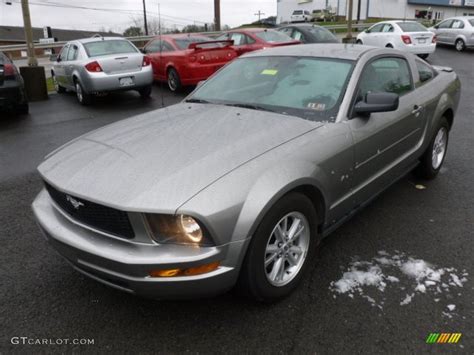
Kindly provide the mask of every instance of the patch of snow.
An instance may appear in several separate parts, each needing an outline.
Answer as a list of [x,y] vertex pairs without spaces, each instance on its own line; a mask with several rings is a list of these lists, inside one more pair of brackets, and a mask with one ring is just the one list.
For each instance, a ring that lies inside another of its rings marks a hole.
[[400,302],[400,305],[406,305],[410,303],[414,295],[414,294],[409,295],[407,294],[404,300]]
[[387,276],[387,280],[391,282],[398,282],[400,281],[397,277],[393,276],[389,276],[391,275]]
[[450,304],[448,306],[447,304],[447,308],[451,311],[454,311],[456,307],[454,304]]

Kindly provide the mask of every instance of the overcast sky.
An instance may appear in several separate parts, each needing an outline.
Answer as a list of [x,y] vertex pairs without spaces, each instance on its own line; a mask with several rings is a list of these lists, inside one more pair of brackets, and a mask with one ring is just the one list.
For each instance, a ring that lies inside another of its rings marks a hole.
[[[134,18],[142,18],[142,0],[29,0],[32,22],[32,26],[41,27],[48,25],[52,27],[73,29],[98,30],[103,28],[121,32],[133,23]],[[158,17],[158,3],[160,3],[162,18],[165,27],[181,26],[194,23],[199,24],[213,22],[213,0],[146,0],[148,15],[152,21]],[[276,15],[276,6],[277,0],[221,0],[221,23],[234,26],[255,21],[258,17],[253,15],[260,10],[265,13],[264,17]],[[10,25],[23,26],[22,20],[20,0],[0,0],[0,25]],[[104,11],[71,8],[74,6],[99,9],[108,9]],[[5,5],[10,1],[13,5]]]

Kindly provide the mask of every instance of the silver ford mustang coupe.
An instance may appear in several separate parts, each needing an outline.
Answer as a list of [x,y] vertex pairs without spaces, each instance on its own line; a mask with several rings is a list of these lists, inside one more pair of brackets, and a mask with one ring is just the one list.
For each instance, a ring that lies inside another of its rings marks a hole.
[[274,300],[289,294],[298,284],[314,258],[320,241],[391,184],[413,169],[424,178],[434,178],[442,166],[460,95],[460,81],[450,68],[434,67],[411,54],[391,49],[337,44],[316,44],[283,47],[250,53],[232,62],[201,85],[181,103],[118,122],[77,138],[50,154],[38,168],[45,186],[33,203],[34,213],[45,236],[53,246],[74,268],[93,279],[127,292],[157,298],[197,297],[221,293],[235,286],[245,294],[259,300]]

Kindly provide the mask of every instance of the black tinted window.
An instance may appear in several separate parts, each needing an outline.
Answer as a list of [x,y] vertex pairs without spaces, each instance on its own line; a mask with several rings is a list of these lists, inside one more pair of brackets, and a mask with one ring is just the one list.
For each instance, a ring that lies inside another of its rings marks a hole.
[[425,63],[419,60],[416,60],[416,64],[419,76],[420,82],[423,83],[432,79],[435,75],[435,73],[432,67]]

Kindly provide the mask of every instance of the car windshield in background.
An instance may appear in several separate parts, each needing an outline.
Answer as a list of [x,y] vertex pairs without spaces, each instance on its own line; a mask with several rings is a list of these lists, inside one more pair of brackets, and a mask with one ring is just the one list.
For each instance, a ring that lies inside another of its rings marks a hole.
[[339,42],[337,38],[331,32],[326,29],[317,27],[310,27],[306,30],[315,36],[318,42]]
[[242,58],[233,62],[199,88],[188,100],[196,102],[221,104],[235,106],[240,106],[259,110],[266,110],[279,113],[292,115],[315,121],[334,120],[337,114],[354,62],[336,59],[281,56]]
[[303,11],[301,10],[295,10],[293,13],[293,15],[299,15],[303,14]]
[[271,43],[286,42],[292,41],[292,38],[282,33],[275,31],[261,31],[263,32],[259,32],[255,33],[255,35],[264,41],[267,42]]
[[84,46],[89,57],[96,57],[104,55],[118,54],[131,53],[137,53],[137,50],[130,42],[122,40],[98,40],[100,41],[84,43]]
[[[193,43],[198,43],[203,42],[212,41],[212,39],[203,37],[187,37],[183,38],[179,38],[175,39],[175,42],[179,49],[183,50],[188,49],[189,45]],[[207,44],[209,45],[204,45],[202,46],[203,48],[208,47],[216,47],[217,44]]]
[[424,32],[428,31],[427,28],[420,24],[416,22],[397,22],[398,26],[402,29],[403,32]]

